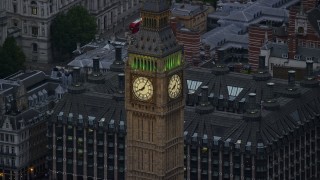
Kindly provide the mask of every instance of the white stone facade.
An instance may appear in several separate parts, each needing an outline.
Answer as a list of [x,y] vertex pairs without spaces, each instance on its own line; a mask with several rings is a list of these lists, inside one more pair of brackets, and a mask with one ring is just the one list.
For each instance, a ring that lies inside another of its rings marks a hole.
[[[139,0],[0,0],[0,33],[7,30],[1,26],[1,7],[7,11],[8,21],[6,27],[8,30],[9,36],[11,32],[15,37],[19,36],[18,41],[27,57],[27,61],[32,62],[47,63],[52,61],[52,56],[50,38],[50,25],[55,16],[60,12],[66,11],[73,6],[78,5],[84,5],[89,11],[89,12],[97,18],[98,33],[103,33],[107,30],[112,29],[114,25],[123,22],[123,18],[127,17],[138,11],[140,4]],[[0,44],[4,43],[1,38],[5,35],[0,35]]]

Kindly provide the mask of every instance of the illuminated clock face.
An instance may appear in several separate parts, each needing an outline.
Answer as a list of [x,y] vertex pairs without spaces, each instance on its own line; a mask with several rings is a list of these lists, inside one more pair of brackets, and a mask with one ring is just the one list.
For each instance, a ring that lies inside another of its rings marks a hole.
[[175,98],[179,96],[181,92],[182,88],[182,86],[181,79],[179,75],[174,75],[170,78],[168,88],[168,93],[170,98]]
[[141,100],[146,101],[148,100],[152,97],[153,93],[153,86],[151,82],[148,78],[144,77],[139,77],[135,79],[133,83],[133,91],[136,97]]

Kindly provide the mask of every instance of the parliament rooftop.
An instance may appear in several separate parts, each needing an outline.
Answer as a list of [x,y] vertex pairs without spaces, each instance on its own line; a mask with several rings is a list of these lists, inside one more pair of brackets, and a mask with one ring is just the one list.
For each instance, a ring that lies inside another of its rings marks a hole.
[[[253,75],[230,72],[225,65],[217,65],[211,69],[185,67],[184,71],[185,77],[184,95],[185,99],[184,124],[184,175],[185,179],[267,179],[315,179],[320,178],[320,122],[320,89],[312,71],[313,61],[306,63],[307,74],[304,80],[300,82],[295,81],[295,71],[288,71],[288,81],[272,78],[265,66],[265,56],[260,56],[259,61],[259,70]],[[49,124],[48,141],[49,154],[48,159],[51,175],[55,178],[60,179],[65,178],[70,179],[74,177],[92,179],[96,177],[104,179],[124,179],[125,167],[125,158],[126,114],[124,104],[124,74],[118,70],[101,73],[96,62],[93,73],[85,79],[81,79],[80,71],[74,67],[72,85],[68,86],[68,91],[55,108]],[[119,59],[114,62],[119,65]]]

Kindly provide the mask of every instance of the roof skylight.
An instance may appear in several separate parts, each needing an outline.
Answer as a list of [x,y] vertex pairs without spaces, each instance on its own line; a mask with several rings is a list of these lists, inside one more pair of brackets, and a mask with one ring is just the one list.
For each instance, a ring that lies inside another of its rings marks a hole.
[[243,89],[244,88],[232,86],[227,86],[228,90],[228,95],[230,96],[237,97]]
[[187,83],[189,92],[192,91],[196,91],[202,83],[203,82],[191,80],[187,80]]

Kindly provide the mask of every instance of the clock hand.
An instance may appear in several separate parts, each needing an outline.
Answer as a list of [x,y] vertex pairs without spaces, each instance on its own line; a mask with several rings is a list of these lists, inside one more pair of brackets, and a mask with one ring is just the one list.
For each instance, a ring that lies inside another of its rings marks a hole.
[[175,89],[176,83],[175,83],[173,87],[172,86],[171,90]]
[[146,81],[143,87],[138,90],[139,91],[140,91],[144,90],[147,83],[147,81]]
[[138,89],[138,91],[143,91],[145,87],[144,85],[142,88]]

